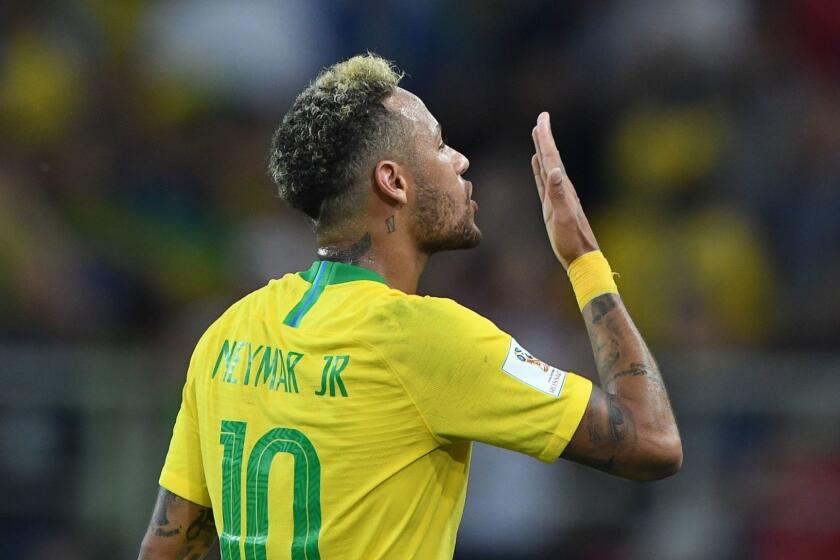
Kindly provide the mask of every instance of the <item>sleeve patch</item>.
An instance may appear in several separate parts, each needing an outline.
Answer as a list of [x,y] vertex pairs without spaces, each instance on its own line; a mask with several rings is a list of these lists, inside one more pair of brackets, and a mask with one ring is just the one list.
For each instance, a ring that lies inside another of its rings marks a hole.
[[515,339],[511,338],[510,347],[501,369],[514,378],[540,391],[558,398],[563,387],[567,372],[558,369],[536,358],[521,346]]

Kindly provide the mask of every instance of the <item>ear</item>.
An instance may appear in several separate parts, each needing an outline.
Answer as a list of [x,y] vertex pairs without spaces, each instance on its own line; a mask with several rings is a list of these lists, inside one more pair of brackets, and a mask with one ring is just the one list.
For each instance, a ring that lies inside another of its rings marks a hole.
[[402,206],[406,204],[408,200],[407,186],[408,186],[407,170],[399,164],[390,160],[382,160],[377,163],[374,170],[374,185],[378,195],[386,202],[391,205]]

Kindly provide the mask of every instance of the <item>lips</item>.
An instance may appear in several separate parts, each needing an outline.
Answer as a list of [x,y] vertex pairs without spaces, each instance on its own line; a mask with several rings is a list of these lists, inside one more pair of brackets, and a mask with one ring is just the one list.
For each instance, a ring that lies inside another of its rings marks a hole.
[[476,201],[472,200],[473,184],[469,181],[464,181],[464,183],[467,188],[467,202],[470,203],[474,211],[478,211],[478,205]]

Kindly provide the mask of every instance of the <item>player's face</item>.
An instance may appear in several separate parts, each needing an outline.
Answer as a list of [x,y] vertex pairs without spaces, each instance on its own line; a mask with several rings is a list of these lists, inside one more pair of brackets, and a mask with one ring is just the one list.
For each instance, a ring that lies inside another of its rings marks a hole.
[[481,241],[481,233],[475,222],[477,205],[471,198],[473,187],[471,182],[464,180],[462,176],[469,166],[469,161],[464,155],[444,143],[440,126],[419,98],[404,90],[398,89],[394,96],[396,102],[393,108],[409,121],[414,131],[415,149],[413,171],[415,180],[414,213],[413,233],[421,250],[428,253],[440,251],[475,247]]

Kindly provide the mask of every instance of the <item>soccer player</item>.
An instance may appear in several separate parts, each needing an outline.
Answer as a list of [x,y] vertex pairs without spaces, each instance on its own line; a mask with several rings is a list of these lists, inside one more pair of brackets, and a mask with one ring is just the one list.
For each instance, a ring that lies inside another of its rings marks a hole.
[[658,367],[620,299],[609,265],[600,250],[554,144],[548,113],[541,113],[532,132],[535,149],[532,165],[547,232],[555,255],[568,272],[590,337],[601,384],[542,362],[490,321],[450,300],[415,295],[418,279],[433,252],[474,247],[480,242],[472,184],[462,178],[469,165],[466,157],[442,141],[441,127],[419,98],[397,86],[401,76],[383,59],[367,54],[326,68],[297,98],[274,135],[269,168],[283,200],[306,215],[318,236],[317,259],[307,271],[283,276],[234,304],[201,336],[191,360],[154,513],[140,552],[140,559],[200,558],[217,538],[223,559],[451,559],[466,493],[472,441],[479,441],[530,455],[547,463],[563,457],[625,478],[650,481],[674,474],[683,462],[680,437]]

